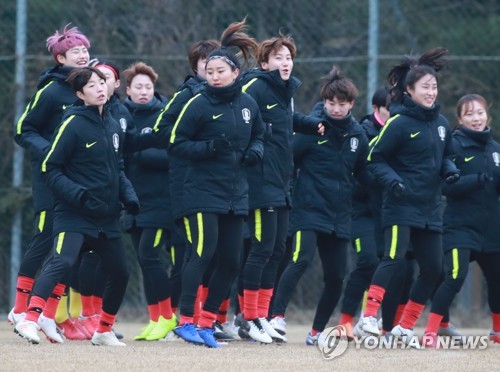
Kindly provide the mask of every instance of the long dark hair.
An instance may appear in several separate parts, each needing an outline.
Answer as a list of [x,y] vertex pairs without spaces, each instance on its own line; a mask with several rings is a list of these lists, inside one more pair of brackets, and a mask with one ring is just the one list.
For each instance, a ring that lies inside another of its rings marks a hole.
[[422,77],[427,74],[434,76],[438,81],[438,72],[448,66],[448,49],[441,47],[436,47],[418,56],[405,55],[402,59],[400,64],[393,66],[387,77],[391,88],[391,102],[402,102],[406,91],[407,86],[413,87],[416,82]]
[[249,62],[252,57],[254,60],[258,49],[258,44],[255,39],[246,34],[247,26],[246,17],[240,22],[235,22],[230,24],[224,31],[221,36],[220,42],[222,47],[210,53],[207,59],[207,64],[211,59],[220,58],[227,61],[233,71],[237,68],[240,68],[240,63],[236,55],[227,48],[233,47],[238,48],[246,64],[250,64]]

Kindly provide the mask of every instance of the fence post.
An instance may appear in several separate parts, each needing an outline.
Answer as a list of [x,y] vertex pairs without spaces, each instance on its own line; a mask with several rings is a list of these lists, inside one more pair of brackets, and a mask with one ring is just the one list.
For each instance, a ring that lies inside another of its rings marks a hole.
[[[27,18],[27,0],[17,0],[16,19],[16,52],[15,93],[15,120],[14,127],[18,118],[21,116],[24,104],[25,90],[25,77]],[[10,282],[9,289],[10,298],[9,299],[9,306],[12,307],[16,292],[16,288],[17,276],[20,264],[21,257],[22,231],[22,209],[19,208],[14,217],[11,230]],[[13,188],[18,188],[22,186],[23,178],[23,163],[24,153],[22,148],[15,146],[13,157],[13,169],[12,184]]]

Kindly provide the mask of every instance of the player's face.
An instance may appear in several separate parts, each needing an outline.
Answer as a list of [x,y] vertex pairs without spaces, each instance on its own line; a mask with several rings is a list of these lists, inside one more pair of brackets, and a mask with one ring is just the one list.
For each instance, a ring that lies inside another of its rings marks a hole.
[[227,86],[233,83],[237,77],[239,72],[239,69],[232,70],[230,65],[226,62],[218,58],[214,58],[209,61],[206,66],[206,79],[209,85],[216,87],[222,87]]
[[206,58],[200,58],[197,63],[197,73],[201,78],[206,80]]
[[389,119],[390,115],[390,114],[389,110],[385,107],[381,106],[382,107],[378,107],[374,106],[374,111],[376,111],[378,116],[383,122],[384,123]]
[[57,55],[57,59],[59,63],[65,66],[72,67],[84,67],[88,65],[89,59],[89,54],[88,50],[85,46],[81,45],[82,46],[77,46],[67,50],[65,54]]
[[97,69],[101,71],[104,75],[106,78],[106,83],[108,91],[108,97],[111,97],[116,89],[120,86],[120,80],[116,80],[115,76],[112,70],[111,71],[108,67],[102,66],[98,66]]
[[438,91],[438,86],[436,78],[432,74],[427,74],[422,77],[415,83],[413,87],[407,86],[407,90],[411,97],[416,103],[425,108],[432,108],[435,103],[437,97]]
[[324,105],[325,109],[330,116],[335,119],[342,119],[348,115],[353,106],[354,102],[349,102],[344,100],[340,100],[333,96],[333,99],[329,100],[330,99],[324,100]]
[[145,104],[151,101],[154,95],[154,84],[149,76],[144,74],[137,74],[132,80],[130,85],[126,89],[127,94],[133,102],[141,104]]
[[461,114],[459,118],[459,122],[466,127],[472,130],[479,131],[484,131],[487,125],[488,121],[488,113],[486,109],[481,102],[477,101],[472,101],[464,104],[461,109]]
[[268,71],[279,70],[281,78],[284,80],[289,80],[293,67],[293,60],[290,51],[287,46],[282,46],[281,49],[276,52],[272,52],[270,53],[268,62],[264,62],[260,65],[263,69]]
[[85,105],[90,106],[102,106],[106,103],[108,98],[106,81],[100,78],[96,73],[92,73],[91,77],[85,86],[83,86],[82,92],[76,92],[77,96],[84,101]]

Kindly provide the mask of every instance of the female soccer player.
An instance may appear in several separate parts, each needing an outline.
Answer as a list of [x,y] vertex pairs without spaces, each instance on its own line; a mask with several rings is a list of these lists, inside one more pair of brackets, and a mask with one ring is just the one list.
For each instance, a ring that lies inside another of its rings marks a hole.
[[498,269],[500,262],[500,251],[498,243],[490,244],[496,240],[488,237],[498,237],[498,216],[499,206],[498,197],[500,190],[500,145],[493,139],[487,102],[485,98],[477,94],[469,94],[460,98],[457,104],[457,114],[459,125],[453,134],[453,144],[456,152],[455,163],[461,172],[461,178],[456,184],[444,186],[443,191],[447,201],[444,216],[444,229],[443,244],[445,256],[445,280],[441,283],[434,296],[423,341],[427,347],[436,347],[438,330],[443,317],[447,312],[455,296],[460,290],[467,276],[470,261],[475,260],[481,268],[486,279],[488,290],[488,299],[493,321],[493,329],[489,338],[495,342],[500,342],[500,273]]
[[441,185],[443,180],[449,184],[455,183],[460,177],[459,171],[451,160],[452,155],[451,134],[447,120],[439,113],[440,106],[436,102],[438,91],[438,81],[437,72],[446,66],[447,49],[439,47],[428,51],[417,58],[405,57],[402,62],[391,70],[388,77],[391,88],[391,118],[386,124],[370,152],[368,159],[369,168],[377,180],[385,188],[382,209],[382,223],[384,230],[385,250],[384,255],[374,274],[368,293],[368,298],[362,328],[367,333],[379,335],[376,316],[378,309],[384,297],[386,289],[400,262],[405,256],[411,243],[415,257],[420,269],[420,274],[413,285],[409,300],[402,315],[400,324],[393,328],[391,334],[410,343],[413,336],[413,327],[438,281],[442,270],[442,212]]

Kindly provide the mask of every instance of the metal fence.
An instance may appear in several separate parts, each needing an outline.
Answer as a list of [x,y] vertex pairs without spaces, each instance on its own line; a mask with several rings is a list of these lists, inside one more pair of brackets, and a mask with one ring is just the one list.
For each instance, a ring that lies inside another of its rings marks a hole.
[[[45,49],[45,38],[70,22],[87,35],[92,42],[91,53],[93,57],[111,57],[124,68],[132,62],[143,61],[153,66],[159,74],[157,90],[169,98],[189,71],[186,59],[187,50],[191,43],[200,39],[217,38],[227,25],[248,15],[251,34],[258,40],[277,35],[280,29],[294,37],[299,49],[293,73],[304,82],[296,97],[296,109],[307,113],[319,97],[319,80],[335,64],[356,83],[361,94],[354,109],[355,117],[365,115],[371,94],[378,85],[384,84],[387,72],[402,54],[417,53],[438,45],[449,48],[452,59],[451,69],[443,74],[440,87],[441,110],[453,124],[455,103],[461,95],[474,91],[483,94],[492,104],[492,118],[500,117],[500,110],[495,102],[498,94],[497,83],[500,72],[500,1],[365,0],[361,1],[289,0],[285,1],[183,0],[84,0],[74,1],[60,0],[14,1],[3,1],[0,14],[0,83],[3,88],[0,109],[0,210],[0,313],[7,312],[13,299],[8,289],[12,287],[11,272],[16,273],[17,254],[11,255],[15,213],[22,229],[21,250],[25,247],[31,235],[30,168],[26,161],[21,165],[15,161],[11,127],[34,90],[39,73],[54,62]],[[299,313],[313,309],[319,296],[321,269],[316,260],[303,278],[290,307],[292,312]],[[129,246],[132,276],[123,309],[130,314],[146,314],[139,271],[134,254]],[[475,268],[458,301],[460,309],[485,308],[484,287],[479,273]],[[25,77],[16,83],[16,63],[24,58],[16,53],[15,46],[20,37],[26,37]],[[16,37],[16,12],[27,19],[26,32]],[[18,103],[14,97],[25,91]],[[12,186],[14,176],[20,184]],[[24,2],[27,9],[18,8]]]

